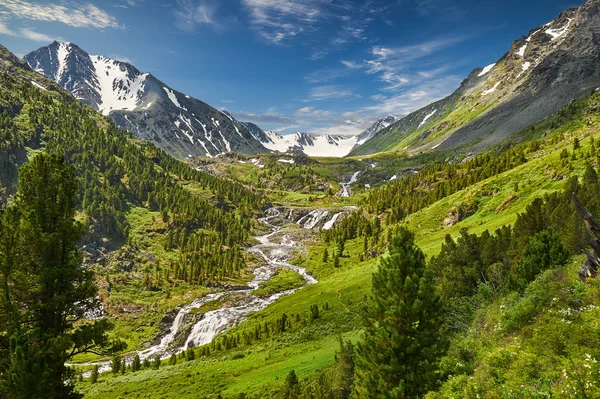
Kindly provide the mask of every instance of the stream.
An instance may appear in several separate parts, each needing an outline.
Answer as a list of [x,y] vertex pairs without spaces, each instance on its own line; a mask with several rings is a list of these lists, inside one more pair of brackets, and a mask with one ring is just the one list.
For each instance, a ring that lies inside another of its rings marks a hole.
[[358,177],[361,172],[357,170],[351,177],[349,181],[344,183],[340,183],[342,187],[343,191],[342,192],[341,197],[347,198],[350,197],[350,186],[355,183],[358,179]]
[[[235,326],[247,317],[249,313],[261,310],[278,300],[282,296],[291,294],[304,287],[280,292],[265,298],[254,296],[251,292],[259,287],[261,283],[269,281],[278,269],[286,269],[291,270],[301,275],[306,283],[305,287],[319,282],[307,272],[305,268],[292,265],[288,263],[292,255],[300,246],[283,239],[281,244],[273,243],[270,239],[280,231],[281,227],[275,225],[270,222],[282,214],[279,210],[272,208],[267,211],[266,216],[258,220],[272,231],[265,235],[255,237],[259,243],[247,249],[248,252],[261,257],[265,260],[266,264],[253,270],[254,279],[247,283],[247,288],[213,293],[196,300],[180,309],[173,322],[168,333],[164,335],[158,344],[137,352],[141,360],[152,358],[156,356],[166,359],[174,353],[179,353],[186,350],[191,346],[196,347],[210,343],[217,335]],[[177,334],[187,315],[194,309],[199,308],[208,303],[233,294],[242,296],[238,305],[231,307],[226,307],[206,312],[201,320],[194,325],[183,346],[177,347],[172,346]],[[111,361],[103,362],[70,364],[70,366],[85,366],[98,365],[100,373],[111,370]],[[135,354],[129,354],[125,360],[128,365],[132,362]],[[88,376],[90,371],[83,375]]]

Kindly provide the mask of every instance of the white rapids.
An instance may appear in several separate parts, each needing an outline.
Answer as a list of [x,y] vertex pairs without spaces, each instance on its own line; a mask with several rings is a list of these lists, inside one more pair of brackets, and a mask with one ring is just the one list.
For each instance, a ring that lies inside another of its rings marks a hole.
[[[163,336],[159,344],[137,352],[141,360],[158,356],[165,359],[174,353],[179,353],[187,349],[191,346],[197,347],[210,343],[220,333],[225,331],[241,322],[249,313],[262,310],[283,296],[296,292],[299,288],[277,293],[265,298],[258,297],[252,294],[253,290],[259,287],[261,283],[268,281],[275,273],[277,269],[288,269],[300,274],[304,279],[307,286],[319,282],[305,270],[307,269],[287,263],[292,254],[299,247],[285,241],[281,244],[271,243],[270,238],[281,230],[269,222],[282,214],[273,207],[267,212],[267,216],[258,220],[272,229],[270,234],[255,237],[260,243],[246,250],[261,257],[266,261],[266,265],[259,267],[253,271],[254,279],[247,283],[248,289],[219,292],[207,295],[181,308],[175,318],[168,333]],[[232,294],[242,295],[241,304],[237,306],[222,308],[206,312],[201,320],[194,325],[183,346],[177,347],[172,346],[176,336],[187,315],[193,310],[213,301]],[[100,373],[111,370],[111,361],[103,362],[69,364],[73,366],[83,366],[98,365]],[[135,354],[130,354],[126,360],[127,365],[131,363]],[[83,376],[89,375],[90,371]]]
[[341,196],[342,197],[346,197],[344,198],[350,197],[350,186],[356,182],[360,173],[360,171],[358,171],[353,174],[348,182],[344,183],[341,183],[342,188],[343,190]]

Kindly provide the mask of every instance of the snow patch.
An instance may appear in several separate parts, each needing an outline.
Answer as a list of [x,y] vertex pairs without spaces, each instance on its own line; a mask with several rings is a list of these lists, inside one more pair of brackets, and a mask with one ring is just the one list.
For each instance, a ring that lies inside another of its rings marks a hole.
[[567,33],[571,24],[573,20],[572,18],[569,18],[567,23],[564,27],[557,29],[548,29],[544,32],[552,37],[551,41],[552,40],[553,41],[561,37]]
[[483,68],[483,69],[478,75],[478,77],[484,76],[492,70],[496,64],[497,63],[493,63],[489,65]]
[[497,82],[493,87],[487,90],[482,93],[483,96],[488,95],[496,91],[497,87],[499,86],[501,82]]
[[119,62],[100,56],[89,56],[94,66],[97,83],[96,87],[100,96],[99,112],[106,116],[112,111],[117,110],[124,110],[131,111],[138,107],[139,103],[144,91],[146,78],[150,75],[146,73],[133,76],[130,76],[126,68],[122,66]]
[[32,80],[31,79],[31,83],[35,86],[45,91],[47,91],[47,88],[46,88],[38,83]]
[[66,68],[66,60],[70,52],[70,43],[66,43],[60,42],[57,51],[57,56],[58,66],[56,74],[53,80],[59,82]]
[[177,98],[174,92],[168,88],[167,87],[163,87],[164,91],[166,92],[168,97],[174,105],[181,109],[186,110],[186,111],[188,110],[183,107],[182,107]]
[[423,119],[419,125],[419,127],[421,127],[425,124],[426,124],[429,119],[437,112],[437,109],[434,109],[430,114],[426,115],[424,119]]
[[295,162],[294,160],[286,159],[279,159],[278,162],[292,164],[296,163]]

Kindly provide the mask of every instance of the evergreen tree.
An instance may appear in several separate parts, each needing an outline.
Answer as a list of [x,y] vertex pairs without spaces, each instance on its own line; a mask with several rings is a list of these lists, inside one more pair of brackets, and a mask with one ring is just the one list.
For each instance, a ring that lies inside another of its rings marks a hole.
[[291,370],[288,374],[285,381],[283,388],[281,392],[281,399],[296,399],[300,397],[300,384],[297,376],[294,370]]
[[159,369],[161,365],[161,361],[160,356],[156,355],[153,360],[152,363],[152,368],[156,370],[158,370]]
[[131,371],[134,372],[141,370],[141,361],[138,353],[136,355],[133,360],[131,366]]
[[364,312],[365,330],[364,340],[357,347],[355,398],[414,398],[422,396],[433,387],[438,378],[437,370],[439,357],[444,353],[445,343],[440,332],[442,309],[439,298],[436,296],[432,276],[425,266],[425,259],[422,252],[414,243],[414,235],[407,229],[401,227],[389,246],[389,255],[381,260],[377,271],[373,274],[372,287],[372,299]]
[[[40,154],[21,168],[19,175],[19,187],[16,198],[16,211],[8,213],[19,220],[12,228],[18,227],[18,239],[15,243],[15,250],[9,255],[12,259],[3,262],[4,282],[2,307],[8,311],[8,316],[2,323],[8,326],[7,332],[11,334],[6,372],[0,375],[3,390],[10,398],[29,398],[33,397],[62,398],[78,397],[73,388],[74,374],[64,363],[77,354],[91,352],[107,354],[111,351],[106,333],[111,325],[107,319],[75,327],[75,323],[98,306],[96,298],[97,291],[92,272],[81,267],[82,257],[77,245],[84,232],[83,227],[74,220],[78,189],[73,168],[66,166],[63,157],[44,154]],[[14,280],[18,284],[6,283],[7,276],[9,282]]]
[[534,280],[539,273],[545,270],[555,267],[563,266],[569,257],[569,253],[564,247],[558,234],[549,230],[545,230],[533,236],[524,251],[524,259],[516,268],[516,274],[514,278],[518,287],[522,289],[526,288],[529,283]]
[[121,369],[121,365],[123,361],[121,357],[117,355],[114,355],[111,361],[111,367],[112,373],[116,375],[117,374],[119,373]]
[[333,399],[346,399],[350,397],[354,382],[355,365],[354,354],[354,345],[349,341],[345,343],[340,335],[338,339],[340,346],[340,350],[336,354],[334,364],[331,371],[330,383]]
[[99,376],[99,369],[97,365],[94,365],[91,372],[90,382],[93,384],[97,383]]

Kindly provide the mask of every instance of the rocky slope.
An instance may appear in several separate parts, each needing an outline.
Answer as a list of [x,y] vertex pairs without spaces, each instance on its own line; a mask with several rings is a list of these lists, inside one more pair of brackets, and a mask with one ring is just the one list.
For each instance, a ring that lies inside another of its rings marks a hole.
[[356,145],[357,147],[363,144],[369,140],[377,134],[377,133],[400,120],[401,119],[393,115],[389,115],[386,117],[378,120],[371,126],[358,136]]
[[557,111],[573,100],[600,87],[600,0],[590,0],[582,6],[565,11],[556,19],[529,32],[527,36],[514,41],[509,51],[497,62],[486,67],[474,70],[450,96],[410,114],[394,124],[376,134],[364,144],[353,150],[352,155],[370,154],[390,150],[415,152],[436,149],[442,150],[457,149],[464,151],[480,151],[508,139],[519,140],[514,134]]
[[126,129],[138,138],[152,142],[168,153],[178,158],[193,156],[213,156],[232,151],[245,154],[264,153],[268,151],[248,130],[243,124],[237,121],[228,114],[220,111],[196,99],[172,89],[151,74],[141,72],[131,64],[101,56],[90,55],[75,44],[55,42],[26,55],[24,59],[34,70],[43,74],[69,91],[77,98],[104,115],[108,116],[122,128]]

